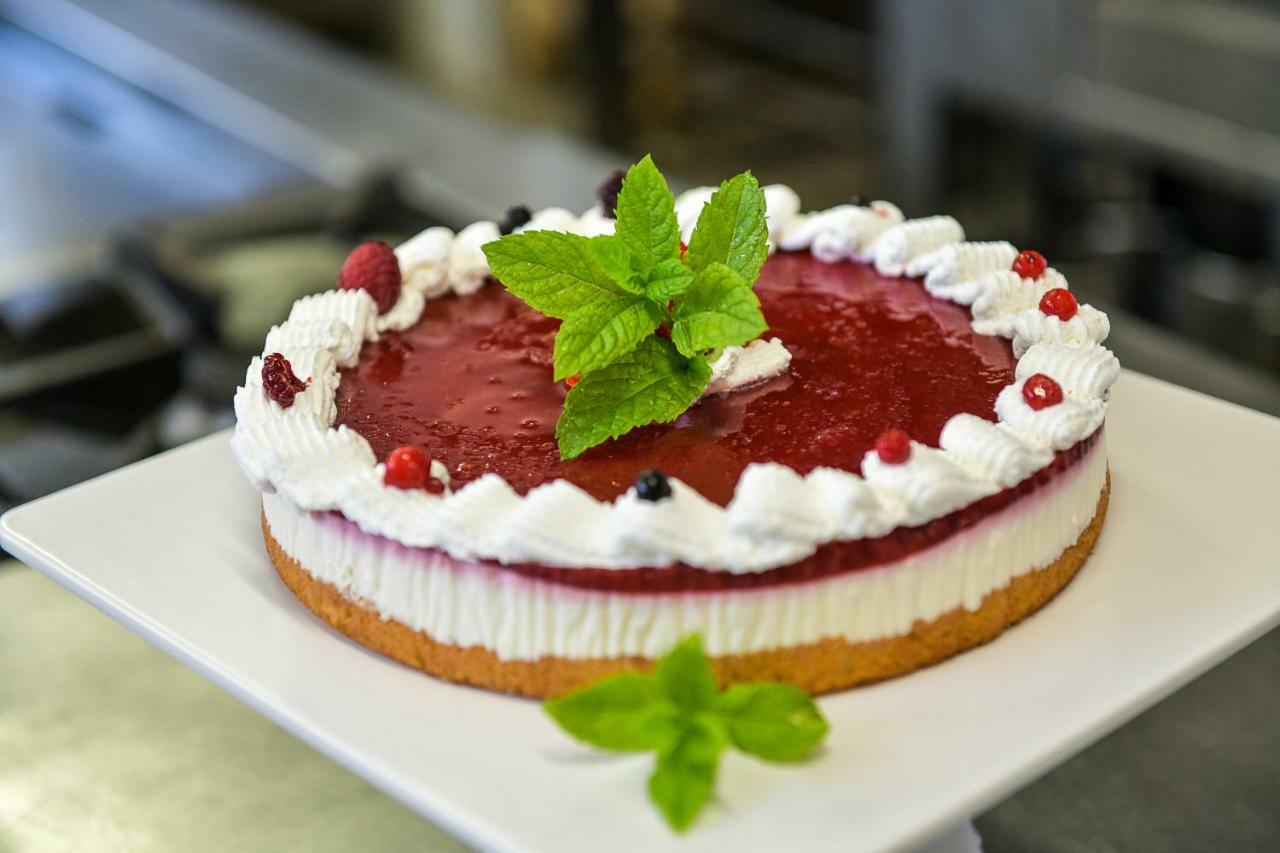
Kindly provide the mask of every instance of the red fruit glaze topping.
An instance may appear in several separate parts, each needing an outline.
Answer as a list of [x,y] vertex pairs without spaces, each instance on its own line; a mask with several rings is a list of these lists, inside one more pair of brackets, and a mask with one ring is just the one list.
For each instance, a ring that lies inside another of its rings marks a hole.
[[880,435],[875,444],[875,451],[883,463],[896,465],[905,463],[910,457],[912,451],[909,435],[900,429],[890,429]]
[[682,260],[684,258],[688,248],[686,243],[681,239],[679,246],[679,255]]
[[1042,297],[1039,303],[1039,310],[1045,315],[1058,317],[1063,321],[1067,321],[1074,317],[1078,310],[1078,303],[1073,294],[1065,288],[1055,288],[1046,292]]
[[403,489],[422,488],[428,483],[430,464],[424,452],[418,448],[410,446],[401,446],[390,452],[385,461],[384,481],[387,485]]
[[921,444],[936,446],[943,424],[958,411],[992,418],[996,395],[1014,380],[1015,360],[1009,340],[975,334],[967,308],[930,297],[918,280],[880,277],[871,266],[851,263],[824,264],[805,253],[779,252],[769,257],[755,286],[771,330],[793,354],[789,372],[757,387],[698,403],[670,424],[640,428],[567,461],[560,459],[554,431],[568,392],[564,383],[550,381],[553,341],[559,322],[535,312],[499,286],[489,285],[473,295],[431,300],[418,325],[365,344],[358,366],[342,370],[337,421],[366,436],[379,460],[401,445],[424,447],[449,468],[455,490],[488,473],[499,474],[520,494],[556,478],[566,478],[599,500],[612,500],[630,489],[640,472],[655,467],[723,506],[730,502],[743,470],[752,462],[778,462],[804,474],[821,465],[855,471],[887,425],[897,426]]
[[264,358],[261,376],[264,388],[270,398],[286,409],[293,404],[296,394],[307,388],[307,383],[299,379],[293,371],[290,363],[281,353],[271,353]]
[[567,387],[572,388],[576,386],[580,380],[580,377],[577,375],[571,375],[565,379],[565,383]]
[[1031,376],[1025,381],[1022,392],[1024,399],[1031,408],[1038,411],[1061,403],[1063,399],[1063,393],[1060,385],[1054,380],[1046,375],[1037,373]]
[[401,275],[398,261],[392,246],[380,241],[369,241],[361,244],[352,250],[341,268],[338,278],[338,288],[344,290],[363,289],[373,297],[380,313],[384,313],[394,306],[399,297],[401,288]]
[[1047,268],[1047,263],[1043,255],[1033,250],[1028,250],[1020,253],[1015,259],[1012,266],[1012,270],[1024,279],[1036,279],[1042,276]]

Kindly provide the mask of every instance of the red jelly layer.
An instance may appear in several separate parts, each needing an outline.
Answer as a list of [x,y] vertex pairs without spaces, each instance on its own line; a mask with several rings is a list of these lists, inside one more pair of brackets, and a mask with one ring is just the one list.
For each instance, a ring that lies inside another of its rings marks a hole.
[[1015,360],[1007,340],[974,334],[968,309],[930,297],[916,280],[880,277],[870,266],[849,263],[827,264],[800,253],[771,256],[756,285],[772,335],[781,339],[794,356],[788,373],[756,388],[699,403],[673,424],[644,427],[565,462],[559,458],[553,429],[568,389],[551,379],[551,349],[558,323],[533,311],[498,286],[488,286],[475,295],[433,300],[416,326],[365,346],[357,367],[344,371],[338,393],[338,420],[366,436],[380,460],[399,445],[417,445],[449,467],[455,488],[488,473],[498,473],[520,493],[557,478],[567,479],[603,501],[622,494],[645,468],[659,468],[719,503],[727,505],[744,468],[752,462],[780,462],[804,474],[820,465],[858,471],[861,459],[884,429],[899,427],[918,440],[935,446],[944,422],[960,411],[991,418],[996,394],[1013,379]]

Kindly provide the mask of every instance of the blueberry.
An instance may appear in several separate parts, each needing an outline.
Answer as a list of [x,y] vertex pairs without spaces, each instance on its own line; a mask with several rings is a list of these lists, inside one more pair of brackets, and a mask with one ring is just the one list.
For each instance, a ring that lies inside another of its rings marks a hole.
[[498,224],[500,234],[505,235],[511,234],[515,229],[528,223],[532,218],[532,213],[528,207],[522,204],[510,207]]
[[619,195],[625,175],[624,170],[614,170],[597,189],[597,197],[600,203],[604,215],[611,218],[616,218],[616,208]]
[[635,484],[637,497],[642,500],[654,502],[671,497],[672,493],[669,481],[665,474],[655,468],[645,471],[638,476]]
[[849,200],[849,204],[858,207],[869,207],[873,201],[868,196],[861,194],[853,194]]

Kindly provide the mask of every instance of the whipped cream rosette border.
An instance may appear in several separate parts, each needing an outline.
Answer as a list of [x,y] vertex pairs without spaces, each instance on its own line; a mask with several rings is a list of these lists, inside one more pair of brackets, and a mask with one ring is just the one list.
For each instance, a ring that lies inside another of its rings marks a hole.
[[[821,262],[871,262],[882,275],[920,277],[931,295],[971,307],[975,332],[1011,339],[1017,362],[1014,383],[1001,391],[995,404],[996,424],[968,413],[953,416],[942,430],[938,449],[914,442],[907,462],[889,465],[869,451],[861,462],[861,475],[825,467],[804,475],[776,463],[747,467],[727,508],[717,505],[673,478],[671,497],[657,502],[640,500],[633,489],[611,502],[600,502],[566,480],[555,480],[520,495],[494,473],[440,495],[388,486],[368,442],[351,428],[334,426],[340,367],[355,365],[363,343],[415,324],[429,299],[476,292],[490,277],[482,246],[500,236],[495,222],[477,222],[457,232],[432,227],[396,248],[404,284],[398,302],[382,316],[367,292],[334,290],[301,299],[267,337],[263,354],[281,352],[309,385],[287,409],[268,398],[262,387],[262,358],[255,358],[234,398],[237,423],[231,446],[247,477],[262,492],[277,493],[303,511],[338,511],[365,532],[410,546],[441,549],[456,559],[616,569],[686,564],[708,570],[747,573],[767,571],[805,558],[826,542],[883,536],[897,527],[922,525],[1024,480],[1103,425],[1109,388],[1119,374],[1119,362],[1102,344],[1110,330],[1106,315],[1085,304],[1067,321],[1038,310],[1044,292],[1068,285],[1055,269],[1029,280],[1010,270],[1019,250],[1006,242],[966,242],[961,224],[947,215],[908,220],[887,201],[802,214],[798,195],[783,185],[765,187],[771,249],[808,250]],[[791,356],[775,338],[728,351],[715,366],[709,393],[723,393],[783,372]],[[554,229],[589,235],[612,233],[614,222],[597,206],[579,216],[563,208],[541,209],[520,230]],[[1022,383],[1037,373],[1053,378],[1064,392],[1061,402],[1036,410],[1024,398]],[[677,198],[677,217],[686,240],[713,188],[698,188]],[[447,473],[437,460],[432,473],[447,484]]]

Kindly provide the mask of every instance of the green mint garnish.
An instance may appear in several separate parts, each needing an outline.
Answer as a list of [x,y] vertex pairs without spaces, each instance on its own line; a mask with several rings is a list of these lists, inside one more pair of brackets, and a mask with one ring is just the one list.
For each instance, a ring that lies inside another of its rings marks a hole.
[[628,171],[618,197],[616,234],[589,238],[560,232],[538,231],[507,235],[482,247],[494,274],[512,294],[540,312],[562,321],[553,350],[554,381],[577,375],[579,381],[569,392],[556,430],[561,457],[571,459],[597,444],[648,424],[672,422],[699,399],[711,378],[710,361],[723,347],[746,344],[767,329],[753,286],[768,252],[764,194],[749,171],[723,183],[702,210],[683,259],[672,192],[648,155]]
[[729,744],[744,752],[769,761],[797,761],[809,757],[828,733],[828,724],[810,695],[793,686],[769,683],[736,684],[719,693],[710,663],[703,653],[699,636],[686,637],[656,663],[651,676],[632,671],[612,676],[544,703],[545,710],[567,733],[595,747],[620,752],[654,751],[658,756],[648,786],[650,798],[677,832],[687,830],[708,800],[714,787],[721,754]]

